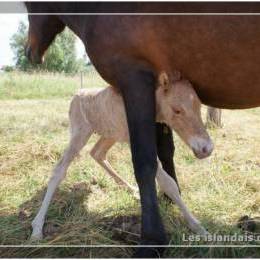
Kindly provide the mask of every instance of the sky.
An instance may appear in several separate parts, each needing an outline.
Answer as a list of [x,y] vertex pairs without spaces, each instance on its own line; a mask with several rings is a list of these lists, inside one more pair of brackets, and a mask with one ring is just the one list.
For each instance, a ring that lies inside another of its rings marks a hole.
[[[4,65],[14,65],[14,56],[10,47],[10,38],[11,38],[13,34],[17,32],[18,26],[20,21],[24,21],[27,25],[28,23],[27,14],[0,14],[0,31],[1,35],[0,40],[0,68]],[[83,44],[78,38],[76,44],[77,54],[78,58],[82,58],[85,52]]]

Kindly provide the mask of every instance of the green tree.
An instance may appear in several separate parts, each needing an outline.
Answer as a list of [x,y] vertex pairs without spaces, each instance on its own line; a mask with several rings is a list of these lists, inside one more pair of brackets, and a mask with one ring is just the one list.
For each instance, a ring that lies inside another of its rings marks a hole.
[[25,56],[25,54],[24,50],[27,39],[27,33],[28,31],[26,26],[25,23],[21,22],[20,22],[18,27],[18,31],[12,36],[11,40],[10,45],[15,57],[14,60],[15,58],[16,65],[15,63],[16,68],[17,68],[24,71],[31,69],[32,69],[32,65],[30,64],[28,60]]
[[10,45],[14,53],[15,59],[16,68],[23,71],[33,70],[33,69],[49,71],[54,72],[75,73],[82,69],[82,61],[77,60],[76,51],[76,37],[69,29],[65,29],[62,33],[57,36],[55,40],[51,45],[45,55],[45,62],[41,65],[32,65],[28,60],[25,55],[24,50],[27,39],[28,29],[24,23],[20,22],[17,32],[12,36],[11,40]]

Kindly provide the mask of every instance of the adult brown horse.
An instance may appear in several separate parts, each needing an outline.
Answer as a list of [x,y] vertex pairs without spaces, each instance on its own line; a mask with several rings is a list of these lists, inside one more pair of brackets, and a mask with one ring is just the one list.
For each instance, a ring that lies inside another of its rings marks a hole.
[[[121,91],[125,105],[130,135],[132,158],[137,182],[140,190],[142,214],[141,244],[150,245],[161,245],[167,242],[157,203],[155,183],[155,175],[157,167],[156,160],[157,151],[156,144],[155,117],[155,80],[158,72],[163,70],[167,71],[178,70],[193,83],[196,91],[203,102],[208,105],[221,108],[248,108],[260,105],[260,17],[244,15],[118,15],[71,15],[67,13],[98,12],[102,13],[107,12],[188,12],[251,12],[260,11],[259,3],[211,3],[153,3],[127,3],[123,4],[99,3],[26,3],[27,10],[31,13],[44,12],[53,15],[29,15],[30,24],[27,51],[27,55],[32,61],[41,62],[44,53],[55,37],[59,33],[67,26],[81,38],[85,45],[88,55],[101,76],[112,85],[116,86]],[[158,254],[151,248],[143,248],[137,251],[136,256],[152,257]],[[62,12],[68,14],[58,15]]]

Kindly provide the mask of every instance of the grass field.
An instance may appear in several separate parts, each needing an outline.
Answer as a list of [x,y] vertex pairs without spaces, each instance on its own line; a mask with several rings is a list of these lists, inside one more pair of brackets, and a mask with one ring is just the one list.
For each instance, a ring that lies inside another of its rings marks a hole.
[[[39,208],[52,168],[61,155],[68,142],[68,107],[71,95],[80,87],[80,76],[73,76],[41,74],[1,73],[0,78],[0,168],[1,185],[0,194],[0,245],[31,245],[29,238],[31,230],[30,223]],[[223,128],[209,130],[215,145],[215,151],[209,159],[197,160],[186,146],[175,136],[176,151],[175,162],[183,198],[191,210],[212,234],[244,234],[236,226],[237,221],[242,215],[260,216],[260,108],[240,111],[223,111]],[[91,158],[87,153],[93,145],[97,137],[93,135],[77,160],[72,165],[65,180],[60,187],[49,210],[44,230],[46,238],[39,244],[48,245],[101,245],[136,244],[139,235],[124,227],[130,219],[134,227],[138,227],[138,218],[140,214],[139,203],[127,192],[118,188],[115,184]],[[60,257],[71,256],[86,257],[129,257],[134,250],[130,248],[101,248],[97,249],[81,248],[36,248],[27,249],[13,248],[0,249],[0,256],[19,257]],[[230,247],[200,247],[170,248],[166,250],[165,257],[260,257],[260,247],[248,247],[260,242],[208,242],[207,245],[242,245],[238,248]],[[160,208],[167,231],[171,238],[171,245],[202,245],[206,242],[182,242],[183,235],[192,234],[187,228],[177,207],[160,196]],[[109,159],[114,168],[129,181],[134,183],[133,173],[129,150],[126,144],[117,144],[109,154]],[[91,69],[84,77],[84,87],[104,86],[106,84]]]

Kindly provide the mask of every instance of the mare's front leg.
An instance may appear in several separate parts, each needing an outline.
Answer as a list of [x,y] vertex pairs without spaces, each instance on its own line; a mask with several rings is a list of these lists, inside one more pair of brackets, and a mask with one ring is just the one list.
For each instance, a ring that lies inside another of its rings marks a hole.
[[170,127],[163,123],[156,123],[156,132],[157,146],[157,150],[158,156],[162,164],[162,166],[166,173],[167,173],[173,178],[177,185],[180,192],[180,189],[177,177],[175,171],[174,160],[173,160],[175,149],[173,138],[172,131]]
[[[157,168],[156,130],[155,127],[155,78],[153,73],[149,70],[137,69],[137,66],[133,66],[119,75],[123,77],[119,79],[118,84],[120,87],[124,101],[127,117],[129,131],[133,165],[136,178],[139,188],[141,202],[142,214],[141,245],[163,245],[167,243],[165,232],[159,212],[156,191],[155,179]],[[158,247],[154,248],[148,247],[140,247],[134,257],[144,257],[148,258],[153,257],[158,257],[163,250],[163,248]]]

